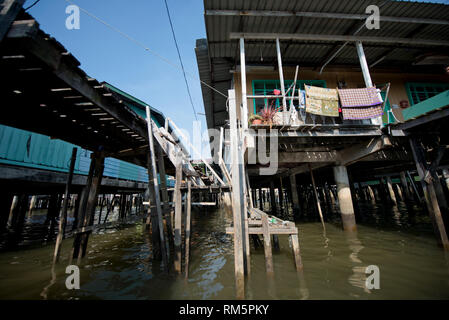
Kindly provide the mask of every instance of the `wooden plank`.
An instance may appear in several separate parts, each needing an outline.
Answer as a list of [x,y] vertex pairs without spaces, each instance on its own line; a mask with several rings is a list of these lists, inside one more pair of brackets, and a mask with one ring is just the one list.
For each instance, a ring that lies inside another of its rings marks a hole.
[[182,257],[181,252],[182,250],[181,245],[182,237],[181,233],[182,225],[182,194],[180,189],[182,181],[182,153],[178,150],[176,157],[176,178],[174,195],[175,211],[175,218],[174,241],[175,254],[174,263],[174,268],[177,273],[182,273]]
[[186,218],[185,244],[185,277],[187,280],[189,272],[190,251],[190,247],[191,225],[191,184],[192,183],[188,182],[188,190],[186,199],[187,203]]
[[291,242],[293,254],[294,256],[295,264],[297,271],[301,271],[303,268],[302,260],[300,252],[300,248],[299,244],[298,235],[296,234],[290,235],[290,237]]
[[0,43],[3,39],[7,33],[16,17],[22,8],[22,7],[26,0],[2,0],[2,7],[0,13]]
[[244,188],[241,177],[240,169],[241,165],[239,157],[239,146],[237,126],[236,99],[234,90],[228,90],[229,104],[229,113],[231,136],[231,143],[232,175],[232,200],[233,222],[235,230],[234,237],[234,262],[235,270],[236,292],[237,299],[244,299],[245,295],[244,286],[244,269],[245,261],[244,246],[243,213],[242,207],[244,204]]
[[59,223],[58,233],[55,246],[53,261],[53,263],[57,263],[59,259],[62,242],[65,233],[65,229],[67,218],[67,213],[68,207],[71,188],[76,159],[77,152],[78,148],[73,148],[72,150],[71,163],[70,161],[69,173],[67,181],[66,186],[64,197],[63,208],[61,216]]
[[[271,234],[285,235],[298,234],[298,232],[297,228],[275,228],[270,226],[268,231],[270,235]],[[261,227],[255,227],[251,226],[250,228],[249,226],[248,232],[250,235],[253,234],[263,235],[265,230]],[[234,229],[233,227],[229,227],[227,228],[226,229],[226,233],[229,234],[234,234]]]
[[160,197],[159,186],[157,177],[156,164],[156,157],[154,144],[152,132],[152,122],[151,118],[150,107],[146,106],[147,127],[148,131],[149,143],[149,155],[150,163],[152,174],[152,181],[148,182],[153,184],[155,201],[156,207],[160,241],[162,257],[167,273],[169,269],[168,264],[168,259],[165,239],[163,223],[163,216]]
[[163,157],[162,151],[159,147],[157,154],[158,160],[158,165],[160,182],[161,186],[161,190],[163,206],[163,214],[165,221],[167,230],[169,247],[167,245],[167,255],[170,256],[170,248],[173,248],[174,245],[173,230],[171,222],[170,213],[171,208],[169,204],[169,199],[167,187],[167,178],[165,168],[164,158]]
[[421,147],[415,139],[410,139],[410,143],[413,154],[415,159],[417,170],[422,182],[422,186],[424,191],[425,197],[426,202],[429,213],[434,223],[435,229],[443,247],[445,250],[449,250],[449,242],[444,223],[438,203],[437,196],[432,181],[428,182],[426,180],[426,175],[427,167],[424,152]]
[[266,266],[266,271],[268,275],[272,275],[274,272],[272,256],[271,239],[269,229],[268,221],[268,217],[265,215],[263,216],[262,217],[262,224],[263,224],[262,228],[264,243],[264,250]]
[[324,220],[320,203],[317,191],[314,177],[312,168],[309,162],[309,168],[312,184],[313,189],[315,198],[316,204],[320,218],[324,231],[326,230]]

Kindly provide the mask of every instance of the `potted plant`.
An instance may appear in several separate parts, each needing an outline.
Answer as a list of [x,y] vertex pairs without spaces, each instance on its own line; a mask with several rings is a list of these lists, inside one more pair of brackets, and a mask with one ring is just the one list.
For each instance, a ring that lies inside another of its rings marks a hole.
[[263,119],[263,123],[265,124],[269,124],[271,129],[271,127],[273,123],[273,119],[276,114],[276,110],[274,107],[266,105],[261,111],[260,114]]
[[263,120],[263,117],[257,114],[254,114],[250,116],[249,121],[252,125],[258,125],[262,124]]

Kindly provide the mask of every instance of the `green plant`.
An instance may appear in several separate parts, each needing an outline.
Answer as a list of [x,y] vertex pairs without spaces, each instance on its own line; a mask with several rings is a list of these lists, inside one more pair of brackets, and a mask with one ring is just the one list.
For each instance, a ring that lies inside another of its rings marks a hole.
[[260,114],[263,119],[263,121],[267,123],[271,123],[276,113],[276,109],[271,106],[266,105],[261,111]]
[[252,114],[249,118],[249,121],[258,120],[263,120],[263,117],[260,115],[256,114]]

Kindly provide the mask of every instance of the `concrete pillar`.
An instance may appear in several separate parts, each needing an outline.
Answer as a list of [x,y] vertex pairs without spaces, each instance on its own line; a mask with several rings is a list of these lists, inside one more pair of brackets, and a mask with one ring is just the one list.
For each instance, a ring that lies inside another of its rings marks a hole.
[[337,186],[337,193],[339,202],[339,206],[342,218],[343,228],[346,231],[356,231],[356,224],[353,205],[348,176],[347,170],[345,166],[335,166],[333,169],[335,181]]
[[294,174],[290,176],[291,192],[292,201],[293,209],[293,213],[294,217],[298,216],[300,212],[299,198],[298,193],[296,181],[296,174],[295,176]]
[[391,177],[387,176],[386,178],[387,184],[387,186],[389,194],[391,200],[395,205],[397,202],[396,197],[393,189]]

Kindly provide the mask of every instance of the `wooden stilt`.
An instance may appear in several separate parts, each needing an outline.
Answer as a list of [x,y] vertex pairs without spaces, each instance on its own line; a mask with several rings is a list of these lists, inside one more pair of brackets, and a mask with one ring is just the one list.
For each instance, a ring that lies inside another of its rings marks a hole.
[[176,172],[175,193],[175,197],[174,201],[175,205],[175,218],[174,241],[175,256],[174,261],[174,268],[177,273],[181,273],[182,271],[181,239],[182,239],[181,231],[182,225],[182,196],[181,192],[182,176],[182,154],[179,150],[176,155]]
[[186,214],[186,221],[185,226],[186,224],[185,239],[185,277],[187,280],[189,273],[189,269],[190,251],[190,247],[191,225],[191,182],[189,181],[187,185],[188,189],[186,199],[186,208],[187,206]]
[[271,213],[272,215],[276,215],[277,213],[277,206],[275,193],[275,189],[274,182],[272,181],[270,181],[270,195]]
[[272,254],[271,242],[271,238],[269,232],[268,218],[267,215],[262,215],[262,226],[263,230],[264,246],[265,259],[266,265],[266,269],[267,275],[271,276],[274,272]]
[[[91,185],[87,198],[85,217],[84,216],[83,227],[93,226],[93,224],[95,213],[99,188],[100,187],[104,169],[104,154],[101,152],[94,152],[92,162],[94,162],[94,170]],[[87,249],[88,239],[91,231],[87,231],[80,234],[80,250],[78,256],[78,260],[84,257],[86,253]]]
[[308,167],[309,165],[309,170],[311,177],[313,190],[315,197],[316,204],[320,218],[324,231],[325,229],[325,225],[323,216],[319,199],[318,194],[316,188],[315,181],[312,168],[309,162]]
[[73,148],[72,153],[68,176],[65,189],[64,199],[62,212],[61,217],[59,223],[58,233],[56,241],[53,259],[53,263],[57,263],[59,259],[62,242],[64,238],[65,231],[67,218],[67,213],[70,196],[71,187],[72,183],[75,165],[77,152],[78,148]]
[[157,181],[156,159],[154,143],[153,136],[153,132],[151,116],[150,110],[149,106],[146,106],[147,126],[148,130],[149,148],[149,155],[152,175],[152,179],[149,183],[153,185],[154,194],[157,216],[157,222],[160,239],[160,249],[162,257],[167,273],[169,269],[168,264],[168,258],[166,248],[166,244],[163,225],[162,211],[160,197],[158,179]]
[[298,235],[294,234],[292,234],[291,236],[290,234],[290,239],[292,246],[293,255],[294,255],[295,264],[297,271],[301,271],[303,268],[302,260],[300,252],[300,248],[299,244]]
[[276,251],[279,251],[280,249],[279,239],[278,235],[274,234],[272,236],[273,245],[273,249]]
[[397,204],[397,202],[395,194],[393,189],[391,177],[389,176],[386,177],[387,185],[387,186],[391,202],[395,205]]
[[14,197],[12,193],[4,192],[0,195],[0,234],[2,234],[6,229],[8,221],[9,216],[8,214],[11,208],[13,200]]
[[[171,212],[171,207],[169,203],[169,199],[167,187],[167,179],[164,160],[162,150],[158,147],[157,157],[158,155],[158,164],[160,180],[161,188],[161,192],[163,205],[163,209],[164,215],[167,231],[168,237],[169,247],[173,249],[174,248],[174,244],[173,231],[170,212]],[[169,256],[169,249],[168,254]]]
[[426,176],[428,169],[422,147],[420,146],[415,138],[411,138],[410,143],[413,154],[415,160],[418,173],[421,179],[424,192],[426,200],[427,207],[435,226],[435,230],[439,236],[439,240],[445,250],[449,250],[449,242],[446,231],[444,223],[438,203],[437,197],[432,180]]
[[236,105],[235,90],[228,90],[229,104],[229,116],[231,135],[231,143],[230,145],[232,169],[232,205],[234,234],[234,261],[235,269],[236,295],[237,299],[245,299],[244,280],[244,275],[246,255],[245,253],[246,249],[244,242],[244,215],[246,215],[245,209],[244,186],[244,180],[242,176],[241,167],[243,165],[240,160],[239,154],[240,144],[238,140],[238,135]]

